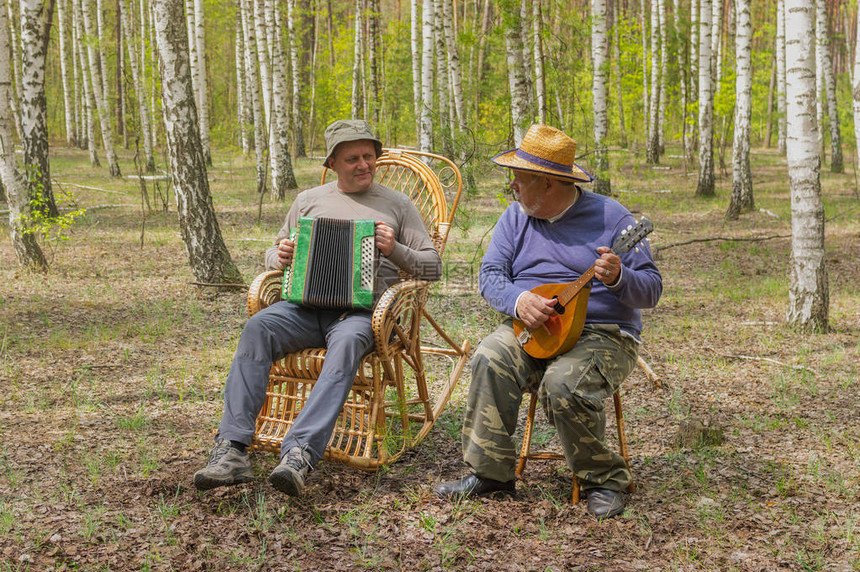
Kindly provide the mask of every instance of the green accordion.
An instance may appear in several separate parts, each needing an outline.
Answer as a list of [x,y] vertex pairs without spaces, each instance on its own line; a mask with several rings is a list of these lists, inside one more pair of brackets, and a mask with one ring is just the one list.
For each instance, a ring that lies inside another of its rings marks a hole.
[[321,217],[300,217],[297,228],[291,230],[291,238],[296,243],[292,263],[285,268],[281,298],[290,302],[318,308],[333,309],[372,308],[376,273],[377,253],[375,246],[375,221],[363,219],[357,220],[346,220]]

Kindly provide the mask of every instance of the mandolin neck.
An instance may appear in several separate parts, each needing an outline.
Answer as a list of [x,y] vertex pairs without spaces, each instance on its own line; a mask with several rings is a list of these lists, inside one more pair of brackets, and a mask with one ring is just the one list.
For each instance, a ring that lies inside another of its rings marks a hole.
[[590,268],[583,273],[576,281],[570,283],[558,296],[558,302],[563,306],[567,306],[568,303],[575,298],[582,288],[594,278],[595,272],[595,265],[593,264]]

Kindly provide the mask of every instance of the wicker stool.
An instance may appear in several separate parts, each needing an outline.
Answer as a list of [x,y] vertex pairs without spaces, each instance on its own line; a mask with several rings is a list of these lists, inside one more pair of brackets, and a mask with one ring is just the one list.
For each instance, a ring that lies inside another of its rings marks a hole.
[[[517,478],[521,479],[528,460],[565,460],[564,454],[551,451],[531,452],[531,443],[537,403],[537,392],[531,392],[530,400],[520,455],[517,468],[515,473]],[[626,437],[620,389],[613,394],[613,400],[620,453],[624,460],[630,472],[629,455]],[[647,378],[655,384],[659,386],[660,380],[643,360],[639,357],[638,364],[643,370]],[[575,473],[572,478],[572,504],[578,503],[580,499],[580,489],[579,480]],[[627,492],[635,492],[635,483],[631,481]]]

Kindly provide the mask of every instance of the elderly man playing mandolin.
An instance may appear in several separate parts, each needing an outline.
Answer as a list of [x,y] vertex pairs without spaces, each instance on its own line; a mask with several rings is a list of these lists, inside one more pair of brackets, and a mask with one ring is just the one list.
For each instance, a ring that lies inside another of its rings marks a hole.
[[640,308],[655,307],[662,292],[662,279],[646,243],[636,244],[649,231],[638,227],[624,234],[637,223],[631,213],[615,200],[581,189],[576,183],[590,182],[593,178],[574,163],[576,143],[563,132],[545,125],[532,125],[518,148],[494,156],[493,162],[514,172],[510,187],[519,201],[507,208],[498,222],[480,270],[480,292],[493,308],[510,317],[480,344],[472,360],[472,377],[462,433],[463,456],[471,472],[467,477],[437,485],[434,492],[443,497],[515,494],[516,449],[513,437],[524,391],[537,390],[547,416],[558,431],[568,464],[578,477],[588,501],[588,512],[601,520],[624,512],[623,492],[632,480],[623,458],[605,446],[604,398],[612,395],[636,364],[642,324]]

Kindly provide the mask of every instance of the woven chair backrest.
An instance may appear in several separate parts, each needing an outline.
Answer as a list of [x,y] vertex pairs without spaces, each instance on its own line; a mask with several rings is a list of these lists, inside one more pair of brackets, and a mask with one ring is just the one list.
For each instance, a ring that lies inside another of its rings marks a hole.
[[[444,157],[434,154],[396,149],[385,149],[376,164],[375,181],[383,185],[408,195],[421,215],[434,244],[441,255],[445,245],[451,221],[462,191],[462,181],[456,165]],[[325,183],[329,169],[324,169],[320,182]],[[446,195],[452,195],[450,208]]]

